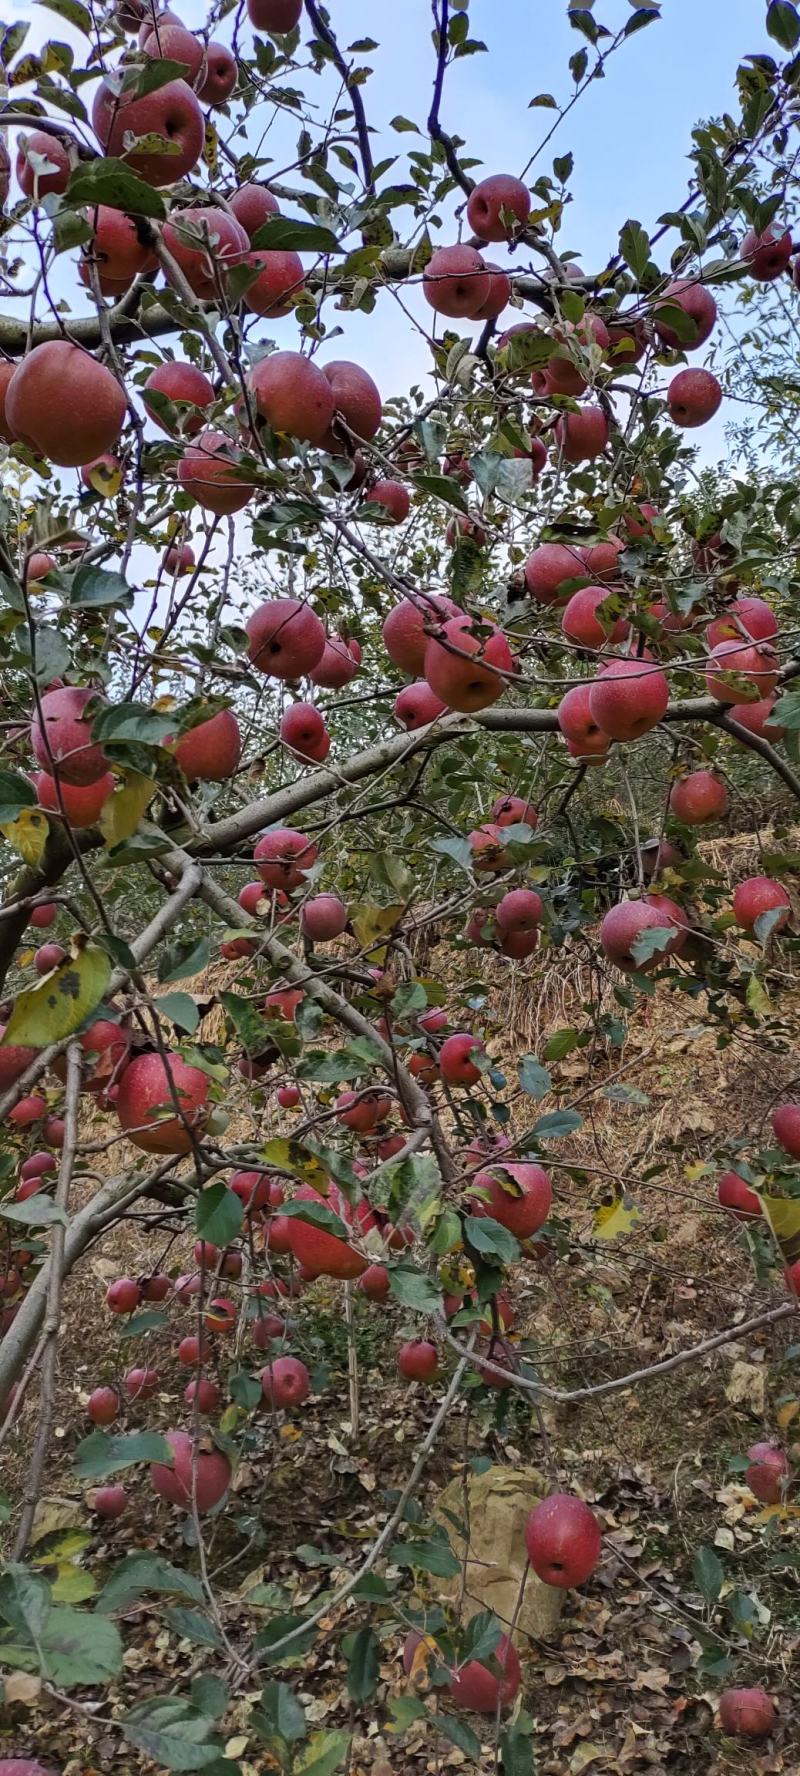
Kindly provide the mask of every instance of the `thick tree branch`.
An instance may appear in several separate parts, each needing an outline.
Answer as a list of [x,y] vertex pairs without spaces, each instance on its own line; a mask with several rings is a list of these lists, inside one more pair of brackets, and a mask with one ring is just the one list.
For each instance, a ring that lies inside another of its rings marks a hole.
[[306,10],[317,38],[328,50],[350,98],[360,149],[365,185],[368,192],[374,193],[374,169],[367,121],[360,88],[352,77],[352,71],[346,62],[333,32],[323,19],[314,0],[305,0]]

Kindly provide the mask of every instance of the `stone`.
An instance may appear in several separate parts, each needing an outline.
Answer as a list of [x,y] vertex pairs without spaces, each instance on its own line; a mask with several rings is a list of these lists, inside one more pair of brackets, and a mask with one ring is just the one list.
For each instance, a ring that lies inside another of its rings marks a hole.
[[[526,1558],[524,1532],[529,1512],[552,1489],[539,1470],[526,1466],[511,1468],[496,1465],[482,1473],[454,1479],[440,1495],[433,1517],[446,1529],[454,1555],[463,1562],[466,1541],[462,1529],[467,1518],[469,1534],[462,1617],[465,1622],[483,1609],[493,1610],[506,1631],[514,1617]],[[514,1630],[515,1645],[523,1644],[528,1637],[550,1641],[557,1631],[565,1593],[544,1584],[530,1570]],[[437,1591],[442,1602],[461,1598],[462,1573],[451,1579],[437,1581]]]

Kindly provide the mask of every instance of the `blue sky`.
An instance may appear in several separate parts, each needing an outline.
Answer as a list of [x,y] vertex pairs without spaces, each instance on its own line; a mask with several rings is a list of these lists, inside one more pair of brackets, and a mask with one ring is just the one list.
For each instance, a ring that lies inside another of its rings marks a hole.
[[[574,152],[573,197],[557,244],[578,254],[586,271],[597,270],[616,247],[620,225],[632,215],[651,228],[661,212],[682,202],[691,170],[687,157],[692,127],[700,119],[735,107],[734,75],[741,56],[771,47],[765,34],[765,0],[663,0],[663,18],[627,41],[611,60],[605,79],[591,84],[535,167],[550,172],[553,153]],[[527,109],[533,95],[547,91],[562,104],[573,90],[566,62],[585,40],[567,24],[566,0],[471,0],[471,35],[485,40],[490,53],[461,59],[448,73],[442,115],[445,126],[465,137],[488,171],[519,172],[553,120],[553,111]],[[329,9],[342,45],[364,36],[378,38],[380,47],[366,58],[375,71],[364,91],[368,115],[378,130],[376,153],[404,152],[417,138],[391,132],[388,121],[399,112],[425,128],[433,70],[430,0],[331,0]],[[373,372],[385,397],[426,378],[428,348],[388,295],[371,316],[339,316],[345,332],[332,348],[333,356],[352,355]],[[296,121],[279,119],[267,139],[277,167],[292,159],[297,133]],[[51,36],[75,38],[62,20],[36,7],[28,48]],[[631,14],[629,0],[596,0],[595,16],[615,31]],[[724,411],[702,435],[703,456],[722,453]],[[290,318],[263,326],[283,347],[296,345],[296,323]],[[206,14],[196,0],[174,1],[185,22],[197,29]],[[430,323],[430,315],[417,292],[408,305]],[[32,16],[28,0],[13,0],[16,16]],[[85,304],[76,291],[75,311]],[[410,212],[398,211],[402,227]]]

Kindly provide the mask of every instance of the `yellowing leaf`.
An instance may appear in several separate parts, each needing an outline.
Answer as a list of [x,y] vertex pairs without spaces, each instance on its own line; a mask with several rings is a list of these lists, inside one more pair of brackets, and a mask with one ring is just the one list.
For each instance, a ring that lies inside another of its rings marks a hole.
[[89,484],[94,491],[106,498],[111,498],[118,492],[122,482],[122,468],[118,462],[105,459],[101,458],[87,470]]
[[204,163],[213,174],[218,166],[218,138],[215,126],[207,119],[204,134],[204,142],[202,158]]
[[157,786],[155,780],[132,770],[124,772],[124,779],[107,801],[101,811],[98,822],[106,844],[110,848],[132,837],[156,791]]
[[42,1048],[73,1034],[101,1001],[111,975],[111,961],[105,952],[95,945],[88,944],[76,952],[36,986],[18,995],[2,1040],[4,1045],[18,1045]]
[[755,974],[751,974],[747,985],[746,998],[748,1008],[760,1017],[769,1015],[772,1008],[768,993],[762,982]]
[[787,1429],[800,1414],[800,1400],[793,1400],[784,1403],[777,1411],[776,1420],[778,1427],[782,1430]]
[[762,1196],[762,1209],[771,1229],[785,1256],[794,1258],[795,1254],[790,1248],[800,1237],[800,1198],[790,1199]]
[[96,1581],[89,1572],[78,1566],[68,1563],[58,1567],[56,1578],[52,1583],[52,1594],[54,1602],[72,1604],[83,1601],[96,1593],[97,1587]]
[[311,1185],[323,1195],[328,1195],[328,1174],[317,1156],[307,1151],[300,1142],[281,1138],[274,1138],[267,1143],[263,1150],[263,1157],[265,1162],[289,1171]]
[[402,904],[385,907],[378,907],[365,903],[357,903],[350,908],[350,921],[359,943],[365,951],[372,951],[377,945],[376,954],[382,957],[385,947],[378,941],[390,933],[405,910]]
[[595,1213],[593,1224],[593,1230],[596,1237],[603,1240],[613,1240],[632,1231],[641,1219],[641,1211],[631,1198],[625,1196],[610,1204],[601,1205]]
[[40,863],[48,837],[49,826],[46,814],[38,808],[24,808],[16,819],[3,825],[0,829],[14,851],[30,866],[35,867]]

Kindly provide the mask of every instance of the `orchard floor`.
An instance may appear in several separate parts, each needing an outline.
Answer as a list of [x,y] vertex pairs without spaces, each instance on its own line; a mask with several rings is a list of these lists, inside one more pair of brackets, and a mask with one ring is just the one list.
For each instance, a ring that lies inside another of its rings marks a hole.
[[[559,1640],[523,1650],[525,1704],[534,1718],[537,1776],[728,1776],[795,1776],[800,1766],[800,1505],[776,1515],[757,1506],[729,1461],[763,1436],[800,1439],[799,1330],[787,1321],[640,1387],[543,1415],[561,1486],[576,1486],[598,1511],[605,1533],[603,1562],[587,1587],[568,1595]],[[570,1215],[570,1250],[514,1272],[515,1337],[534,1340],[542,1376],[562,1389],[594,1384],[656,1360],[783,1299],[781,1277],[755,1266],[746,1235],[717,1210],[714,1185],[720,1157],[739,1136],[756,1136],[777,1094],[794,1076],[800,989],[781,981],[782,1047],[777,1054],[739,1024],[721,1051],[703,1000],[663,991],[636,1009],[624,1046],[603,1058],[579,1049],[549,1067],[561,1103],[579,1103],[585,1126],[552,1146],[557,1218]],[[301,1608],[357,1564],[391,1510],[390,1490],[403,1485],[443,1385],[410,1388],[394,1373],[393,1350],[413,1326],[402,1310],[354,1302],[361,1425],[352,1434],[346,1332],[339,1286],[319,1283],[302,1299],[290,1345],[313,1368],[316,1390],[306,1406],[284,1421],[263,1418],[263,1442],[238,1469],[228,1510],[207,1525],[207,1558],[226,1633],[238,1649],[269,1613],[251,1602],[254,1588],[281,1610]],[[45,1528],[76,1522],[93,1532],[79,1563],[101,1586],[114,1564],[133,1549],[158,1550],[178,1564],[196,1560],[182,1544],[180,1515],[158,1500],[138,1469],[127,1515],[106,1529],[92,1513],[70,1466],[72,1453],[88,1428],[83,1409],[90,1389],[137,1361],[157,1367],[162,1382],[154,1401],[129,1413],[128,1423],[155,1429],[186,1422],[176,1342],[194,1327],[193,1309],[179,1307],[171,1327],[126,1344],[102,1302],[108,1280],[154,1267],[152,1239],[131,1222],[106,1239],[68,1284],[53,1457],[48,1469]],[[73,1691],[71,1708],[40,1692],[0,1708],[0,1755],[35,1755],[69,1776],[113,1768],[122,1776],[149,1776],[156,1768],[121,1742],[113,1720],[136,1700],[186,1687],[192,1670],[225,1670],[225,1658],[183,1642],[161,1609],[144,1600],[122,1617],[126,1671],[108,1692]],[[353,1734],[349,1776],[404,1776],[495,1767],[493,1722],[468,1717],[487,1740],[478,1766],[422,1719],[401,1736],[391,1731],[390,1701],[407,1692],[400,1659],[404,1631],[395,1611],[372,1609],[383,1650],[377,1695],[367,1708],[349,1702],[340,1641],[366,1618],[347,1606],[325,1617],[310,1654],[262,1674],[291,1682],[315,1728],[348,1727]],[[456,1408],[432,1457],[418,1498],[424,1512],[469,1459],[544,1465],[541,1427],[522,1397],[481,1391]],[[495,1055],[508,1066],[572,1023],[586,987],[578,972],[535,960],[533,968],[497,977]],[[764,1685],[781,1708],[774,1738],[751,1746],[726,1741],[714,1721],[715,1700],[728,1683]],[[246,1727],[256,1679],[226,1718],[231,1753],[255,1776],[275,1769]],[[34,1397],[3,1460],[2,1491],[18,1496],[37,1414]],[[718,1600],[702,1595],[703,1549],[716,1553],[724,1578]],[[190,1268],[192,1243],[179,1236],[166,1266]],[[614,1220],[602,1214],[616,1183],[629,1194]],[[118,1148],[95,1161],[101,1172],[120,1168]],[[241,1365],[258,1370],[264,1359],[244,1345]],[[577,1182],[558,1167],[592,1166]],[[394,1595],[401,1612],[412,1592],[405,1582]]]

